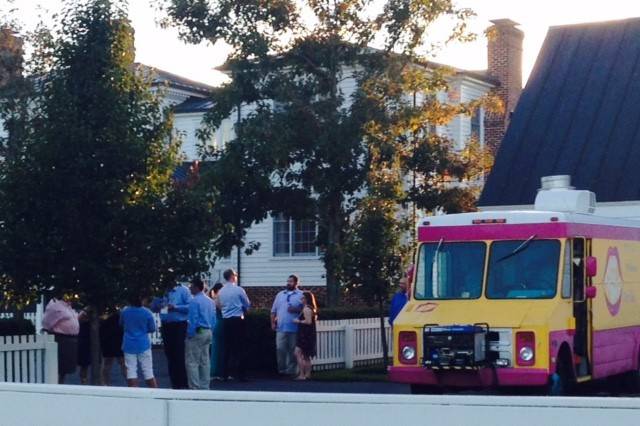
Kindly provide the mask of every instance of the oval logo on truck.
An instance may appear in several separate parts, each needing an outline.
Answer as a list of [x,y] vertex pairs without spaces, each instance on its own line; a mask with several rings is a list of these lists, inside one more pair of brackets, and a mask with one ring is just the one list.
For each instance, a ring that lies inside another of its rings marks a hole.
[[606,304],[611,315],[614,316],[618,314],[621,305],[622,287],[623,283],[618,250],[615,246],[608,249],[607,261],[604,274],[604,285]]

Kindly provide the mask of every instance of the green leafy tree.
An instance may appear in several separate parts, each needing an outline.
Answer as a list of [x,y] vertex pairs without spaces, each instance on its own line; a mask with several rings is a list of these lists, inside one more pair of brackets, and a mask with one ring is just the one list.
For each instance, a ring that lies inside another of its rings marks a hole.
[[[426,140],[423,128],[464,112],[464,107],[440,103],[432,94],[446,87],[446,80],[422,59],[430,28],[439,18],[452,18],[454,24],[449,39],[467,39],[466,22],[472,11],[456,8],[451,0],[374,2],[370,0],[247,1],[240,4],[232,0],[165,0],[166,25],[175,25],[187,41],[227,42],[233,49],[225,68],[232,80],[214,95],[215,106],[206,118],[209,129],[216,128],[227,116],[237,116],[235,140],[229,143],[229,150],[218,155],[212,169],[223,163],[242,183],[237,192],[240,197],[259,192],[264,203],[259,206],[236,203],[246,220],[235,224],[235,236],[243,235],[245,225],[264,219],[269,210],[281,211],[295,217],[304,213],[319,222],[318,244],[322,249],[329,305],[335,305],[338,301],[346,257],[345,244],[352,217],[367,186],[372,153],[366,144],[375,131],[385,132],[386,144],[380,147],[381,155],[397,157],[394,166],[415,171],[423,190],[434,181],[428,178],[450,167],[440,162],[453,162],[454,153],[448,156],[438,147],[421,148],[424,143],[435,144],[432,139]],[[404,103],[405,90],[412,88],[427,100],[413,105]],[[260,178],[257,192],[249,188],[255,181],[242,176],[251,172]],[[418,197],[405,195],[396,201],[418,203]],[[424,152],[430,162],[415,164]],[[388,111],[390,101],[395,103],[394,110]],[[412,80],[411,74],[422,78]]]
[[407,252],[407,245],[403,243],[403,237],[406,233],[408,222],[399,216],[398,201],[403,195],[402,185],[403,175],[396,162],[397,158],[387,156],[384,147],[384,140],[374,138],[368,145],[370,150],[371,166],[368,178],[368,193],[359,203],[345,243],[346,253],[344,272],[344,279],[349,285],[350,290],[358,292],[364,299],[378,307],[384,367],[388,362],[388,345],[385,328],[386,304],[392,283],[400,280]]
[[98,316],[107,309],[123,302],[132,294],[144,296],[173,282],[178,274],[191,274],[207,270],[219,223],[214,214],[214,195],[199,188],[198,170],[192,170],[187,181],[177,186],[172,177],[179,162],[179,140],[173,136],[171,116],[162,110],[158,99],[151,94],[149,85],[134,68],[134,33],[128,21],[125,2],[116,0],[80,0],[69,3],[54,32],[42,31],[29,66],[31,90],[24,90],[18,100],[3,104],[2,119],[9,134],[1,140],[4,158],[0,166],[0,266],[2,273],[2,289],[12,303],[24,303],[43,292],[75,295],[81,304],[90,308],[92,345],[92,382],[96,384],[99,377]]
[[388,363],[388,344],[384,325],[385,309],[392,284],[401,278],[402,272],[409,262],[408,255],[415,242],[416,209],[439,209],[451,212],[472,208],[475,198],[474,187],[460,185],[467,180],[474,180],[483,169],[487,157],[476,141],[470,141],[462,151],[455,150],[451,141],[434,134],[432,126],[445,124],[459,114],[467,114],[479,107],[496,108],[495,100],[488,98],[465,104],[444,104],[437,101],[437,93],[448,90],[446,69],[430,69],[406,57],[399,58],[384,71],[367,80],[363,87],[363,96],[372,99],[369,109],[371,119],[365,126],[364,138],[368,150],[369,170],[367,181],[367,195],[358,204],[346,243],[347,251],[344,280],[350,288],[378,306],[384,364]]

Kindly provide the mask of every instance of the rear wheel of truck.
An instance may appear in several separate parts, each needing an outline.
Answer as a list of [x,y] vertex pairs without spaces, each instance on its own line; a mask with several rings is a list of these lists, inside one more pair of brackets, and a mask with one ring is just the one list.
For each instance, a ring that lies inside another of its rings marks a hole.
[[636,394],[640,392],[640,355],[635,370],[625,373],[622,377],[622,391]]

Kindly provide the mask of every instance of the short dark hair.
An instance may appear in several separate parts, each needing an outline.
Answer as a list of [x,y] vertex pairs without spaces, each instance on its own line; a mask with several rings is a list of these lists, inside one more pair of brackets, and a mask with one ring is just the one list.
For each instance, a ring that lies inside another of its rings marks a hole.
[[213,287],[212,290],[215,294],[216,293],[223,287],[223,284],[219,282],[216,282]]
[[293,279],[294,283],[297,284],[299,283],[299,279],[298,275],[294,274],[290,274],[292,275],[289,275],[289,278]]
[[142,301],[143,297],[140,294],[136,293],[130,293],[128,297],[128,301],[131,307],[132,306],[137,307],[141,307],[142,305]]
[[229,281],[232,275],[237,275],[234,269],[230,268],[231,269],[228,269],[223,272],[223,276],[226,281]]
[[204,289],[204,283],[201,278],[197,277],[195,277],[191,280],[191,284],[196,287],[199,291],[203,291]]

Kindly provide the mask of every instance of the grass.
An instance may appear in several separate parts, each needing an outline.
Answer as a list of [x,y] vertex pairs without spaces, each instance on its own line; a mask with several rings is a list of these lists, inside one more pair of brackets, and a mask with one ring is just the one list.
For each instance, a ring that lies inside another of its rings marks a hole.
[[374,365],[376,366],[358,367],[350,370],[348,369],[331,370],[323,371],[314,371],[312,375],[314,381],[347,382],[383,382],[387,381],[387,374],[382,365]]

